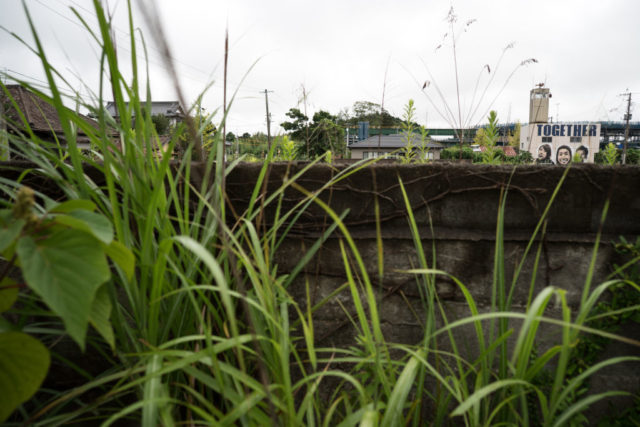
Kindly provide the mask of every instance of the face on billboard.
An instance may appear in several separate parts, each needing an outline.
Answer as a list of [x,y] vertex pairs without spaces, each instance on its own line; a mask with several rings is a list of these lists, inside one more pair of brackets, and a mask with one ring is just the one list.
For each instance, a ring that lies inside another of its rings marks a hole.
[[586,162],[588,158],[588,148],[584,146],[581,146],[576,149],[576,155],[577,153],[580,157],[580,162]]
[[594,161],[593,154],[599,152],[599,145],[601,129],[601,123],[590,124],[576,123],[546,123],[525,125],[520,141],[521,148],[529,151],[537,163],[566,165],[574,161],[585,163]]
[[565,145],[563,145],[558,148],[556,156],[556,163],[562,165],[566,165],[570,163],[571,161],[572,156],[571,151],[569,147]]
[[551,148],[549,144],[543,144],[538,147],[537,153],[537,157],[536,162],[539,163],[551,163]]

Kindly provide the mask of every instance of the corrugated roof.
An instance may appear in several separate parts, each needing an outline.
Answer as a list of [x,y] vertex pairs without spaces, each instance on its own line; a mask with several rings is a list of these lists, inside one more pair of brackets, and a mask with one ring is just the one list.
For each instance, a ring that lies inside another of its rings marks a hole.
[[[349,149],[368,148],[382,148],[395,149],[404,147],[407,143],[406,135],[402,134],[394,134],[392,135],[378,135],[372,136],[362,141],[349,145]],[[435,149],[444,148],[444,145],[428,139],[426,147]],[[413,144],[417,146],[420,142],[420,136],[416,134]]]

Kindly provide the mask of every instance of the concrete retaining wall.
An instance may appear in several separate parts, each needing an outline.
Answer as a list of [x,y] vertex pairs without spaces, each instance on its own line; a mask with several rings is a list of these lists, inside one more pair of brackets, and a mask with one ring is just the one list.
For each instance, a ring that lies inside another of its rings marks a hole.
[[[282,195],[280,213],[286,212],[303,201],[305,192],[314,192],[339,215],[345,213],[344,222],[357,246],[378,294],[384,333],[388,341],[413,344],[420,341],[425,313],[415,278],[401,271],[419,266],[400,183],[404,185],[429,263],[454,276],[468,287],[482,313],[490,310],[498,211],[501,197],[506,192],[504,228],[504,260],[508,282],[565,171],[564,167],[554,166],[490,166],[437,162],[424,165],[401,165],[387,162],[358,170],[350,164],[317,165],[304,172]],[[593,283],[602,283],[611,272],[613,264],[622,262],[611,245],[622,236],[633,242],[640,234],[640,198],[637,194],[640,183],[640,167],[606,167],[580,163],[571,168],[550,209],[544,238],[534,241],[533,252],[526,260],[513,294],[514,309],[524,310],[529,294],[529,286],[535,273],[535,294],[548,285],[565,289],[569,304],[575,309],[579,304],[597,234],[601,231],[601,244],[598,251]],[[309,288],[311,304],[317,304],[347,281],[339,242],[345,238],[337,230],[329,237],[290,287],[290,292],[304,308]],[[306,252],[333,222],[318,204],[312,203],[304,210],[275,254],[279,275],[291,272]],[[355,332],[344,312],[353,309],[349,291],[339,293],[314,314],[316,339],[322,345],[348,345],[353,343]],[[246,209],[260,172],[261,164],[240,164],[227,176],[226,189],[230,208],[227,212],[241,215]],[[599,390],[615,388],[640,392],[640,369],[633,365],[619,365],[605,371],[591,381]],[[438,276],[436,287],[449,321],[470,314],[462,293],[449,276]],[[283,163],[270,166],[260,203],[308,165],[304,163]],[[639,347],[614,343],[603,351],[603,357],[626,354],[640,355]],[[26,166],[2,164],[0,177],[16,179]],[[56,184],[29,178],[27,184],[55,196]],[[541,333],[543,347],[558,341],[557,328],[546,326]],[[465,351],[473,354],[473,331],[462,328],[455,335],[469,346]],[[623,325],[622,334],[640,341],[640,328],[634,323]],[[261,219],[269,227],[275,219],[276,203],[266,206]],[[194,165],[192,177],[202,176],[203,165]],[[380,253],[377,238],[376,204],[379,210]],[[534,269],[534,255],[539,246],[541,250],[539,265]],[[94,181],[101,181],[95,170],[88,170]],[[553,306],[547,314],[557,316],[559,307]],[[608,200],[608,213],[603,224],[602,214]],[[379,259],[382,259],[383,275],[379,276]],[[333,179],[338,181],[328,188],[322,188]]]
[[[443,163],[410,166],[387,163],[363,169],[347,176],[349,166],[317,165],[296,181],[308,192],[316,192],[333,177],[346,176],[330,188],[320,192],[320,198],[338,214],[348,211],[344,221],[361,254],[378,294],[385,338],[392,342],[415,344],[421,340],[424,309],[414,276],[400,272],[419,265],[400,185],[400,179],[406,190],[429,263],[435,258],[437,268],[453,275],[468,287],[481,312],[490,311],[498,212],[501,195],[507,192],[504,225],[504,258],[506,277],[509,282],[552,195],[566,170],[558,166],[491,166]],[[568,302],[574,311],[579,305],[597,235],[602,232],[592,284],[596,285],[607,279],[615,263],[623,263],[611,245],[622,236],[633,242],[640,234],[640,200],[635,189],[640,188],[640,167],[609,167],[581,164],[570,169],[550,209],[544,238],[536,240],[514,289],[512,309],[523,311],[529,298],[530,284],[535,270],[535,294],[548,285],[565,289]],[[339,243],[342,234],[335,231],[289,289],[291,293],[304,307],[308,287],[312,304],[319,303],[347,281]],[[279,274],[289,272],[332,222],[319,206],[312,204],[294,225],[290,234],[276,254]],[[353,313],[349,290],[344,290],[314,314],[316,337],[319,345],[351,345],[357,333],[345,316],[345,308]],[[595,390],[622,389],[637,393],[640,389],[640,370],[636,364],[620,364],[602,372],[591,380]],[[233,171],[227,181],[227,192],[235,212],[244,212],[261,165],[246,164]],[[435,285],[450,321],[470,315],[461,291],[449,277],[439,276]],[[270,195],[289,177],[302,169],[304,164],[277,164],[270,169],[265,192]],[[640,355],[640,348],[615,342],[602,351],[602,357],[626,354]],[[543,348],[559,342],[558,327],[546,325],[539,334]],[[468,345],[467,353],[474,353],[475,333],[472,328],[461,328],[455,331],[459,341]],[[291,187],[285,194],[282,203],[282,213],[303,199],[303,193]],[[378,276],[379,251],[376,236],[376,199],[379,207],[384,275]],[[634,322],[623,325],[622,334],[640,341],[640,327]],[[559,318],[559,306],[556,302],[545,314]],[[275,210],[269,207],[263,220],[273,222]],[[535,252],[542,245],[539,266],[534,270]],[[608,404],[600,403],[592,412],[602,414]],[[608,200],[608,213],[603,224],[601,215]]]

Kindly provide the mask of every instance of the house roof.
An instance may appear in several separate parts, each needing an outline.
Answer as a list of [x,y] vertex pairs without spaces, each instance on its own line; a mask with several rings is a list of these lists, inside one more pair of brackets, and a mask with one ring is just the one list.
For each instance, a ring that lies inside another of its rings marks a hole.
[[[152,101],[151,104],[151,115],[159,115],[161,114],[169,118],[176,118],[184,116],[184,111],[179,102],[177,101]],[[108,102],[106,106],[107,111],[113,116],[116,117],[116,107],[115,102]],[[124,104],[128,107],[129,103]],[[143,107],[146,104],[142,104]]]
[[[26,88],[20,85],[6,85],[7,90],[15,102],[15,106],[9,99],[4,91],[0,91],[0,99],[3,104],[5,117],[9,126],[17,130],[24,130],[24,125],[17,110],[22,112],[31,130],[35,133],[39,133],[54,134],[60,138],[64,138],[64,133],[61,122],[55,107]],[[78,115],[97,130],[99,127],[98,123],[86,116],[80,114]],[[78,130],[78,142],[88,141],[88,137],[80,130]]]
[[[390,135],[378,135],[372,136],[362,141],[349,145],[349,149],[379,148],[396,149],[404,147],[407,143],[406,135],[402,134],[394,134]],[[428,139],[426,146],[427,148],[438,149],[444,148],[444,145]],[[420,143],[420,135],[416,134],[416,136],[413,142],[415,146]]]

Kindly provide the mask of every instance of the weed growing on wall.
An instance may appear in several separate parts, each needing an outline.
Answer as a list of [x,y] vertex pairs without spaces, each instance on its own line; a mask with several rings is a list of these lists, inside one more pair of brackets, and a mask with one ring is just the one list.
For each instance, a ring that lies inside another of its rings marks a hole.
[[[482,65],[474,83],[471,99],[463,103],[461,96],[461,84],[465,84],[458,66],[458,49],[459,37],[464,35],[476,21],[475,19],[468,20],[462,24],[457,23],[459,18],[452,5],[447,15],[448,30],[435,49],[436,53],[442,49],[450,48],[454,66],[452,75],[455,81],[455,96],[453,105],[448,101],[426,63],[425,67],[429,78],[422,83],[422,91],[429,103],[440,117],[448,123],[451,128],[457,130],[461,157],[463,143],[465,139],[465,130],[478,125],[482,118],[487,116],[495,103],[517,71],[521,68],[538,62],[534,57],[519,62],[506,77],[493,97],[486,103],[486,99],[493,89],[495,79],[501,68],[505,54],[514,47],[514,43],[509,43],[503,50],[496,63],[492,67],[488,64]],[[463,104],[468,105],[468,109],[464,109]],[[485,77],[483,85],[480,84]],[[435,90],[434,94],[431,86]]]
[[415,109],[414,102],[411,98],[405,106],[403,114],[402,131],[406,143],[401,150],[400,157],[401,163],[420,163],[428,161],[429,152],[428,145],[428,130],[421,126],[415,124]]
[[484,129],[482,143],[486,150],[480,154],[482,154],[482,163],[489,164],[497,164],[501,163],[501,159],[498,153],[499,149],[495,146],[499,136],[499,130],[497,126],[497,113],[494,111],[490,111],[488,118],[488,124]]

